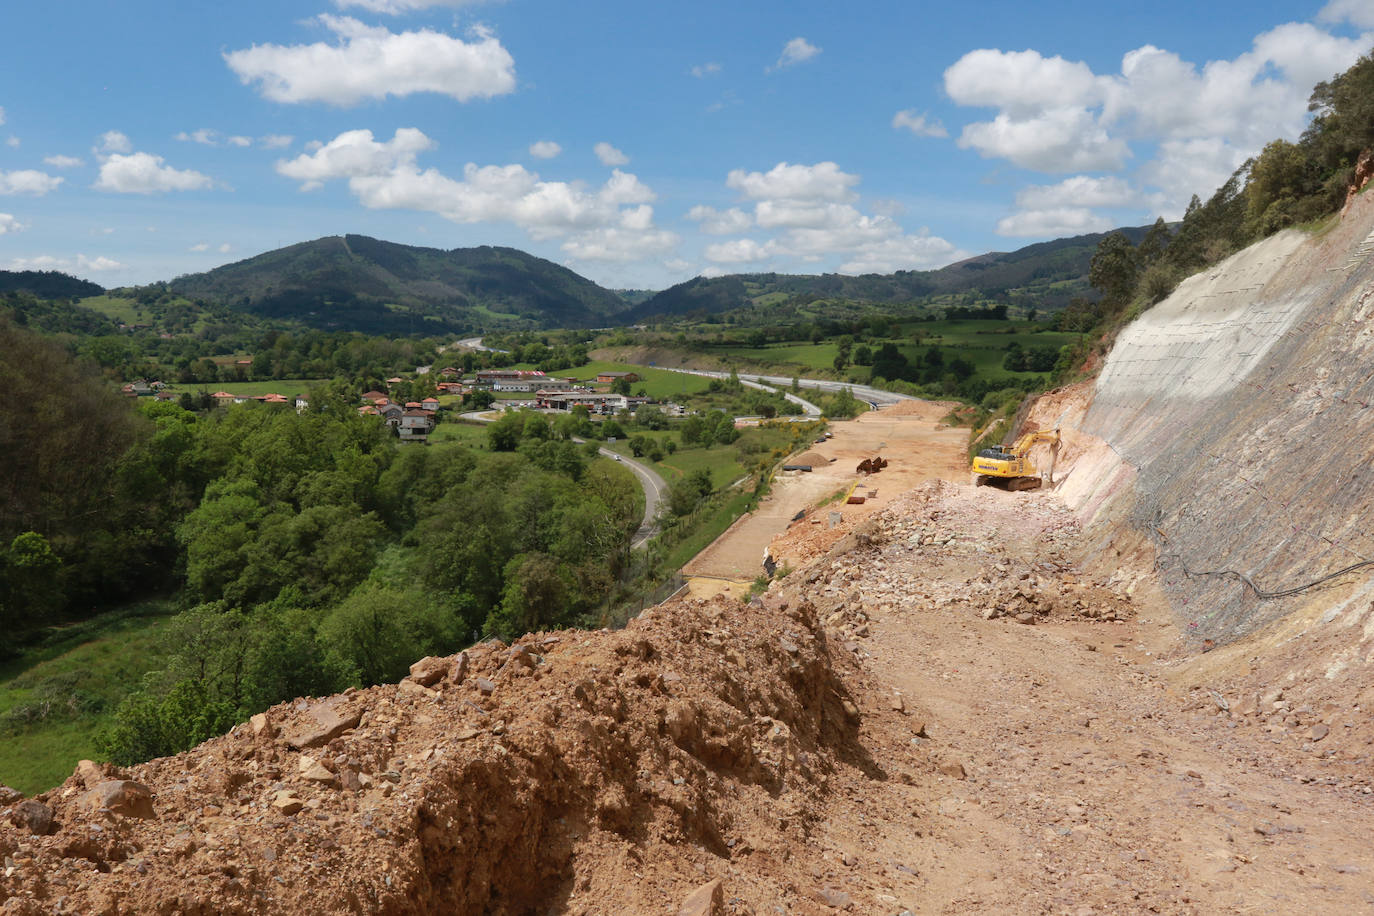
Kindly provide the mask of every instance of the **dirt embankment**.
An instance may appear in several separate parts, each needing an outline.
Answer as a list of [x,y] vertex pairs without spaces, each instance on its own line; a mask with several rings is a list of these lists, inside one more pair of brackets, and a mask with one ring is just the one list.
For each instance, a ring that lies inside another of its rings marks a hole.
[[791,850],[804,849],[836,767],[869,767],[856,736],[859,715],[839,673],[846,665],[809,606],[693,600],[652,609],[621,632],[540,634],[513,647],[484,643],[454,658],[424,660],[405,683],[284,705],[188,753],[118,772],[87,765],[58,789],[2,809],[0,912],[161,913],[411,913],[652,912],[715,877],[731,874],[730,893],[749,899],[788,899]]

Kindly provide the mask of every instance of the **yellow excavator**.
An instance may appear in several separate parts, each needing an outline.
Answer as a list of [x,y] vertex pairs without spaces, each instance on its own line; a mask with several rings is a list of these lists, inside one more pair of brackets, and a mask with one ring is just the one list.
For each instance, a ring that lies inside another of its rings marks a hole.
[[1058,429],[1029,432],[1023,435],[1010,447],[1000,445],[981,450],[973,460],[972,467],[976,486],[994,486],[1013,491],[1034,489],[1042,486],[1042,478],[1029,460],[1029,452],[1033,446],[1044,443],[1050,444],[1050,465],[1043,479],[1052,483],[1053,469],[1060,441]]

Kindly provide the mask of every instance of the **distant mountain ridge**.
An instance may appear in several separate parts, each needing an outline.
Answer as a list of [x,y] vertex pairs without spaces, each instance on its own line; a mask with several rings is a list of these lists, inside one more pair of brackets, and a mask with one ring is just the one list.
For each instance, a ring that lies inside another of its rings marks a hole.
[[564,267],[516,249],[490,246],[446,250],[398,244],[359,235],[331,236],[282,248],[203,273],[178,277],[169,284],[172,291],[192,299],[202,299],[270,318],[295,320],[318,328],[401,334],[435,334],[506,328],[584,327],[602,325],[626,308],[622,298]]
[[[937,294],[977,290],[990,294],[1026,286],[1076,283],[1086,293],[1088,268],[1098,244],[1108,233],[1095,233],[1035,244],[1010,252],[989,252],[932,271],[898,271],[892,274],[841,275],[735,274],[713,278],[697,277],[658,293],[621,316],[627,323],[665,316],[683,316],[695,313],[714,314],[751,305],[756,300],[779,292],[789,297],[836,298],[888,303],[910,301]],[[1068,292],[1049,292],[1043,307],[1061,307],[1068,302]],[[1117,229],[1138,245],[1150,226]]]
[[9,292],[27,292],[41,299],[76,299],[100,295],[106,292],[104,288],[92,282],[80,279],[58,271],[0,271],[0,293]]

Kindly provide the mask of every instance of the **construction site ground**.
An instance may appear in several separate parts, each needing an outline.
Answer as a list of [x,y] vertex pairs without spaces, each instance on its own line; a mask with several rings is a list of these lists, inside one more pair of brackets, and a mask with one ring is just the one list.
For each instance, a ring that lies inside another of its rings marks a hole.
[[[738,598],[747,592],[754,579],[763,573],[763,554],[768,548],[780,566],[794,567],[835,541],[858,520],[891,503],[892,499],[924,481],[967,478],[966,446],[968,431],[943,422],[955,405],[914,399],[846,421],[830,421],[831,438],[790,459],[793,463],[804,456],[812,471],[781,471],[756,510],[740,518],[712,544],[683,568],[692,594],[701,597],[723,594]],[[863,459],[877,456],[887,458],[889,465],[876,474],[858,474],[855,469]],[[857,480],[856,494],[865,497],[863,504],[847,504],[843,497],[817,509],[817,504],[843,490],[847,493]],[[782,533],[799,528],[808,534],[784,547],[773,542]],[[796,514],[805,511],[808,517],[794,522]],[[876,490],[874,499],[865,495]]]

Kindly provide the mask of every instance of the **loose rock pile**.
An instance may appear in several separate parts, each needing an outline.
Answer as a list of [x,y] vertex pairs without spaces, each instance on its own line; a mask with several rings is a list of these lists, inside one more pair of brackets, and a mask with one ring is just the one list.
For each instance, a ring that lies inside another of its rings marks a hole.
[[[513,646],[486,642],[452,657],[422,659],[402,683],[280,705],[190,752],[120,771],[85,763],[61,786],[32,800],[7,794],[0,809],[0,913],[609,912],[613,901],[632,912],[661,911],[664,899],[681,901],[710,877],[696,870],[741,862],[730,889],[736,894],[769,881],[771,857],[803,843],[829,775],[855,739],[857,711],[836,671],[831,643],[810,603],[769,599],[747,607],[726,599],[682,601],[652,609],[622,632],[536,634]],[[718,887],[695,898],[710,905],[698,912],[724,912]]]

